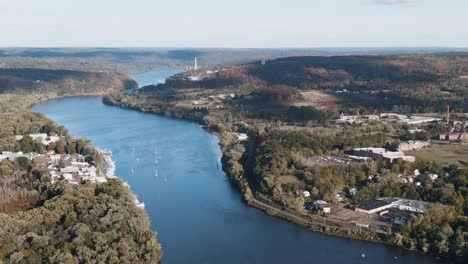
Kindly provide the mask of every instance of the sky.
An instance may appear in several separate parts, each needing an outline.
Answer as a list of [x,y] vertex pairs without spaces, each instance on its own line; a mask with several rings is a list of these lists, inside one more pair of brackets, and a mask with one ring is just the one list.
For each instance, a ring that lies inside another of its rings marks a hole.
[[468,0],[228,0],[27,0],[0,0],[0,47],[7,47],[195,47],[242,48],[307,48],[330,47],[468,47]]

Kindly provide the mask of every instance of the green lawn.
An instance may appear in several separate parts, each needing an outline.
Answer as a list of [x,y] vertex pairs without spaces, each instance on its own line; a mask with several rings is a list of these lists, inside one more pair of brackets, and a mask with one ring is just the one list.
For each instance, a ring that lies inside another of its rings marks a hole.
[[419,160],[423,160],[430,161],[434,160],[439,163],[444,164],[455,164],[461,167],[468,168],[468,143],[456,143],[452,144],[444,143],[435,143],[428,148],[417,151],[411,151],[406,154],[415,156]]

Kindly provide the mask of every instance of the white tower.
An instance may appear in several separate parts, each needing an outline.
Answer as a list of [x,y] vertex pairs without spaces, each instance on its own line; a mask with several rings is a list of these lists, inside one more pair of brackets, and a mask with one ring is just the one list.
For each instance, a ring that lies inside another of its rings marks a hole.
[[194,62],[194,69],[197,70],[198,68],[197,57],[195,57]]

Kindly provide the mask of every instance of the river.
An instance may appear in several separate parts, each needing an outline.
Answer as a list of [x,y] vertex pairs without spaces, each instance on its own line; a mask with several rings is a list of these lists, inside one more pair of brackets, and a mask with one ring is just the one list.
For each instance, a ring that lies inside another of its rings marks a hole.
[[[158,239],[164,250],[163,263],[169,263],[371,263],[437,263],[433,258],[391,246],[330,236],[309,231],[282,220],[267,215],[259,210],[247,206],[242,200],[239,191],[231,185],[227,177],[221,168],[221,153],[217,138],[192,123],[105,105],[101,101],[102,97],[72,97],[49,101],[34,106],[33,110],[42,113],[68,129],[72,135],[91,139],[95,146],[111,149],[117,166],[116,175],[129,183],[132,189],[145,204],[151,223],[151,229],[158,231]],[[146,73],[133,76],[139,83],[152,84],[164,80],[164,74],[172,74],[176,71]]]

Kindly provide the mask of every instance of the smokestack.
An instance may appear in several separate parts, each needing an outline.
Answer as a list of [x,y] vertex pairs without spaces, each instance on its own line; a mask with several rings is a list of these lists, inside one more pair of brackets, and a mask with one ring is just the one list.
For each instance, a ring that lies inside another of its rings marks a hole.
[[448,140],[450,139],[450,107],[451,106],[447,105],[446,122],[446,132],[445,139]]
[[450,107],[451,106],[447,105],[447,111],[446,115],[447,121],[447,126],[451,125],[450,124],[449,121],[450,123]]
[[194,69],[197,70],[198,68],[197,57],[195,57],[194,62]]

